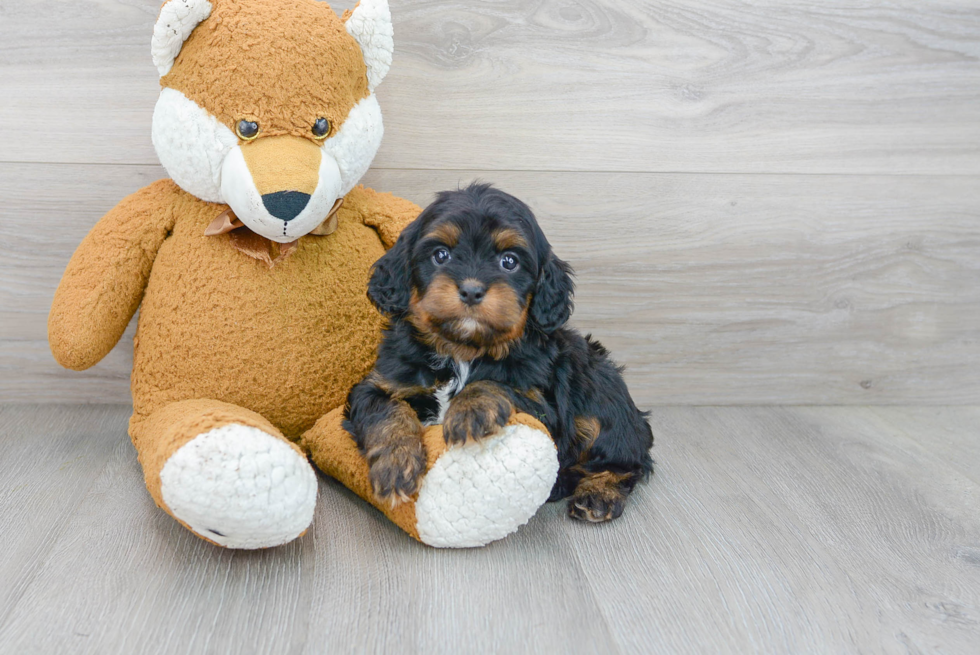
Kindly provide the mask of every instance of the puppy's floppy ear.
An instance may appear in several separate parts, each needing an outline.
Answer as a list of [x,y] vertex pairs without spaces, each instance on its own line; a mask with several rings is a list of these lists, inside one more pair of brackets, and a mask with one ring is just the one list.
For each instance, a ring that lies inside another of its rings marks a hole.
[[572,269],[567,263],[557,257],[549,250],[545,263],[540,270],[537,283],[530,310],[530,319],[543,333],[550,334],[566,323],[573,311],[573,302],[574,284],[571,277]]
[[420,223],[418,219],[404,229],[393,247],[374,264],[367,292],[368,297],[381,313],[388,315],[398,315],[407,312],[409,304],[412,284],[411,263],[411,252],[418,236]]

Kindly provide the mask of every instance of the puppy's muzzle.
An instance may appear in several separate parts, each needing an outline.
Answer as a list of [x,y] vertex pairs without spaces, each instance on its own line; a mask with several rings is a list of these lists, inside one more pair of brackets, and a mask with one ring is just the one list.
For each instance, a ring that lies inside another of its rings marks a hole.
[[486,296],[487,288],[485,284],[474,279],[467,279],[460,284],[458,293],[461,301],[468,306],[474,306],[480,304]]

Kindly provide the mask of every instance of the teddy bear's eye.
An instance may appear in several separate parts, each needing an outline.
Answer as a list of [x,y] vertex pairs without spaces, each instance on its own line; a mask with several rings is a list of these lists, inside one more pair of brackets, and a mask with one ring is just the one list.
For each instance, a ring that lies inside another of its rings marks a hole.
[[316,120],[312,128],[312,131],[315,138],[322,139],[329,135],[331,129],[331,125],[328,119],[321,117]]
[[254,139],[258,135],[259,129],[258,123],[253,121],[242,120],[237,123],[236,128],[237,135],[243,140],[248,141]]

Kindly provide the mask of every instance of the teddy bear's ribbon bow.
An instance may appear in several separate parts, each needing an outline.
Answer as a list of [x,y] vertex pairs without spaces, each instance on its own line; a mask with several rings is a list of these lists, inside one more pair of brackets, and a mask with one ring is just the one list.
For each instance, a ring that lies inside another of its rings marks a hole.
[[[232,247],[248,256],[263,262],[271,269],[278,263],[295,252],[298,240],[281,244],[270,240],[252,231],[239,220],[230,207],[216,217],[204,232],[205,236],[214,236],[229,234]],[[324,221],[315,229],[307,234],[315,236],[327,236],[336,231],[338,225],[337,214],[344,202],[344,198],[338,198]]]

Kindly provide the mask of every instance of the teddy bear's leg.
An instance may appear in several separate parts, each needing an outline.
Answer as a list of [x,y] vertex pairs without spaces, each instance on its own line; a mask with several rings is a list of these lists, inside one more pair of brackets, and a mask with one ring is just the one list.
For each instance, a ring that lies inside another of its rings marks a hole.
[[422,435],[427,454],[427,470],[418,493],[410,502],[392,506],[377,499],[372,492],[368,466],[351,437],[342,427],[343,409],[339,407],[322,418],[303,437],[302,442],[317,466],[373,505],[411,536],[433,547],[470,547],[481,546],[509,535],[529,520],[548,498],[558,472],[558,460],[554,443],[541,423],[526,414],[516,414],[500,433],[475,443],[447,448],[440,426],[427,427]]
[[213,400],[187,400],[170,404],[143,418],[134,415],[130,429],[150,494],[159,506],[200,537],[223,547],[249,549],[271,547],[286,543],[304,534],[312,520],[317,492],[316,475],[303,452],[262,416],[245,408]]

